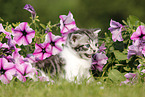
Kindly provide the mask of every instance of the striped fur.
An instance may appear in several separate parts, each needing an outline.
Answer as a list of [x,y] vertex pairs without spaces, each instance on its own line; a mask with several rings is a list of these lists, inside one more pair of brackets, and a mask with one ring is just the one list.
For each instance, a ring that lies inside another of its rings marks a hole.
[[[35,66],[40,69],[46,72],[47,73],[49,72],[52,77],[56,75],[61,75],[61,76],[69,81],[73,81],[77,79],[78,82],[82,81],[82,79],[86,79],[92,76],[91,75],[89,71],[89,70],[91,66],[91,61],[92,54],[97,53],[95,52],[99,49],[96,46],[98,42],[98,33],[94,33],[94,30],[82,29],[68,34],[67,38],[66,43],[64,46],[64,48],[61,53],[58,54],[47,58],[34,64],[34,66]],[[95,29],[95,31],[100,31],[100,29]]]

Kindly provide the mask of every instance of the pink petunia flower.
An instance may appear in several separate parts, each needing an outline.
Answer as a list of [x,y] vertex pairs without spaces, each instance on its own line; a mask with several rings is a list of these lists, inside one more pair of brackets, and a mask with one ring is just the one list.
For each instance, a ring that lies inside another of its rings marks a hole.
[[124,75],[126,78],[126,80],[121,82],[120,85],[123,84],[128,84],[129,83],[134,84],[136,82],[137,78],[137,74],[133,73],[127,73]]
[[21,81],[25,82],[27,77],[31,78],[35,80],[35,79],[34,75],[38,73],[37,72],[35,68],[33,67],[32,66],[30,63],[25,62],[25,63],[20,64],[16,64],[16,77]]
[[105,43],[103,43],[99,48],[99,52],[101,52],[105,53],[105,48],[106,50]]
[[18,48],[15,47],[15,51],[12,53],[11,57],[8,57],[12,59],[13,59],[13,63],[18,64],[24,63],[25,62],[24,57],[19,54],[19,51],[22,49]]
[[134,73],[127,73],[124,75],[127,79],[131,79],[136,77],[136,74]]
[[141,72],[144,74],[145,73],[145,69],[144,68]]
[[54,55],[55,55],[62,51],[63,46],[61,45],[65,43],[64,39],[60,36],[56,36],[50,32],[45,36],[45,43],[49,43],[48,48],[48,50],[49,48],[53,56]]
[[36,17],[36,13],[34,9],[30,4],[26,4],[24,7],[25,10],[29,11],[32,15],[32,19],[34,19]]
[[118,22],[115,21],[111,19],[110,24],[110,26],[112,27],[108,28],[108,31],[109,29],[112,34],[112,38],[114,42],[118,40],[119,41],[123,41],[122,34],[121,34],[123,26]]
[[6,84],[10,82],[11,79],[12,81],[13,75],[15,75],[16,71],[15,68],[15,64],[11,63],[13,62],[9,62],[4,58],[0,58],[0,79],[2,83]]
[[2,33],[6,34],[6,38],[9,38],[7,39],[11,38],[11,33],[6,31],[5,30],[0,22],[0,33]]
[[131,37],[131,40],[136,40],[140,39],[141,40],[145,40],[145,26],[142,25],[138,27],[136,31],[136,32],[133,33]]
[[75,21],[71,12],[68,12],[70,13],[66,16],[67,15],[61,15],[59,16],[60,20],[60,26],[61,32],[63,36],[67,35],[69,33],[79,29],[80,28],[77,28]]
[[9,46],[5,43],[4,44],[0,42],[0,57],[6,57],[12,53],[12,52]]
[[3,48],[9,48],[9,47],[5,42],[4,44],[0,42],[0,49]]
[[42,60],[52,55],[52,54],[49,47],[47,47],[51,44],[47,43],[37,44],[36,42],[35,46],[35,50],[33,54],[35,57],[40,59],[41,60]]
[[97,53],[93,56],[92,61],[92,70],[104,71],[103,70],[103,68],[106,63],[107,63],[108,58],[105,54],[99,53]]
[[145,57],[145,46],[143,46],[142,53]]
[[14,38],[13,38],[16,42],[18,45],[23,45],[21,44],[26,45],[27,45],[31,43],[32,41],[32,37],[33,39],[35,35],[35,31],[31,28],[28,26],[27,22],[23,22],[18,25],[20,26],[18,26],[14,29],[12,28]]
[[26,58],[25,59],[26,61],[30,63],[34,63],[40,60],[40,59],[36,57],[32,54],[28,54]]
[[131,56],[136,55],[142,56],[142,51],[143,53],[142,48],[142,46],[136,45],[138,46],[134,45],[132,45],[127,48],[129,48],[127,58],[129,59]]

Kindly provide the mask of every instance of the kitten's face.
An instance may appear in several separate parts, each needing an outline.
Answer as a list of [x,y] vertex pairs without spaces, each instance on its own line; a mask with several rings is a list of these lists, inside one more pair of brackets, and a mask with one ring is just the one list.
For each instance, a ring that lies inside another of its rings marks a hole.
[[101,30],[97,30],[95,34],[94,31],[88,30],[78,30],[78,31],[71,33],[68,35],[67,43],[67,47],[68,46],[74,50],[78,55],[79,56],[84,59],[90,59],[92,56],[92,54],[95,54],[98,50],[97,46],[98,42],[98,37],[97,39],[98,35],[98,32]]

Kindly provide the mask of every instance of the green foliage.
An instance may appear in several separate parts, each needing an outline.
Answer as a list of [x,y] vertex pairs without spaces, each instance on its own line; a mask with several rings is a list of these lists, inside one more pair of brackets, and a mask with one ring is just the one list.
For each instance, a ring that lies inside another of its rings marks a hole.
[[114,69],[111,69],[113,70],[110,70],[108,74],[108,78],[112,80],[113,82],[124,81],[125,79],[125,78],[122,73],[121,74],[118,70]]
[[[125,80],[123,75],[126,73],[131,73],[141,74],[141,70],[145,69],[143,68],[145,67],[140,67],[142,68],[138,70],[137,67],[140,63],[141,64],[144,66],[145,62],[145,58],[140,56],[137,56],[135,55],[128,59],[127,57],[128,53],[128,47],[133,44],[131,43],[133,42],[130,38],[133,33],[134,32],[135,32],[138,26],[143,25],[145,24],[142,22],[135,16],[130,15],[125,22],[125,20],[123,20],[124,26],[123,24],[124,28],[122,30],[122,36],[124,40],[120,42],[119,41],[113,42],[113,40],[111,38],[112,36],[110,32],[109,33],[105,33],[105,37],[104,40],[102,39],[101,41],[104,41],[107,49],[106,50],[106,54],[108,58],[108,62],[107,63],[104,67],[103,72],[101,76],[106,76],[114,82],[118,81],[122,81]],[[144,79],[141,81],[144,82]]]
[[1,7],[0,12],[1,17],[5,20],[10,22],[10,23],[14,22],[25,21],[30,21],[28,17],[30,16],[29,12],[26,12],[26,11],[21,8],[23,8],[25,4],[30,4],[34,7],[36,8],[37,15],[41,16],[40,17],[41,23],[46,24],[50,19],[52,22],[53,23],[59,22],[58,15],[63,14],[67,14],[69,10],[70,11],[73,13],[75,18],[77,22],[76,22],[79,28],[94,28],[98,27],[102,29],[103,31],[107,31],[108,25],[111,18],[115,20],[120,22],[125,19],[130,15],[135,15],[140,18],[143,22],[145,22],[144,17],[145,17],[144,14],[145,7],[144,6],[145,1],[144,0],[140,0],[138,3],[136,0],[127,1],[129,0],[108,0],[110,1],[104,0],[58,0],[12,0],[10,1],[6,0],[0,0]]

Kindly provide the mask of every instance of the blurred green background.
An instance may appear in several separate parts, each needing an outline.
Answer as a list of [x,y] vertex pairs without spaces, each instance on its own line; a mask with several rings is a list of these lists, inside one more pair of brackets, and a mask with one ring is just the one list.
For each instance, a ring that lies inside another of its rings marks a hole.
[[109,26],[109,23],[111,19],[118,21],[119,21],[121,24],[122,20],[126,20],[126,18],[130,15],[134,15],[138,17],[141,21],[145,22],[145,18],[144,20],[145,14],[145,8],[144,3],[145,5],[145,0],[0,0],[0,17],[2,17],[7,23],[7,21],[11,23],[14,22],[14,23],[19,21],[21,22],[28,21],[26,22],[31,22],[30,18],[28,18],[32,15],[27,11],[22,8],[26,5],[24,4],[31,4],[34,8],[37,14],[38,15],[39,15],[40,22],[45,24],[49,21],[52,21],[53,24],[58,23],[60,19],[59,20],[59,15],[67,15],[70,10],[74,16],[76,23],[79,28],[101,28],[103,32],[104,31],[107,31]]

